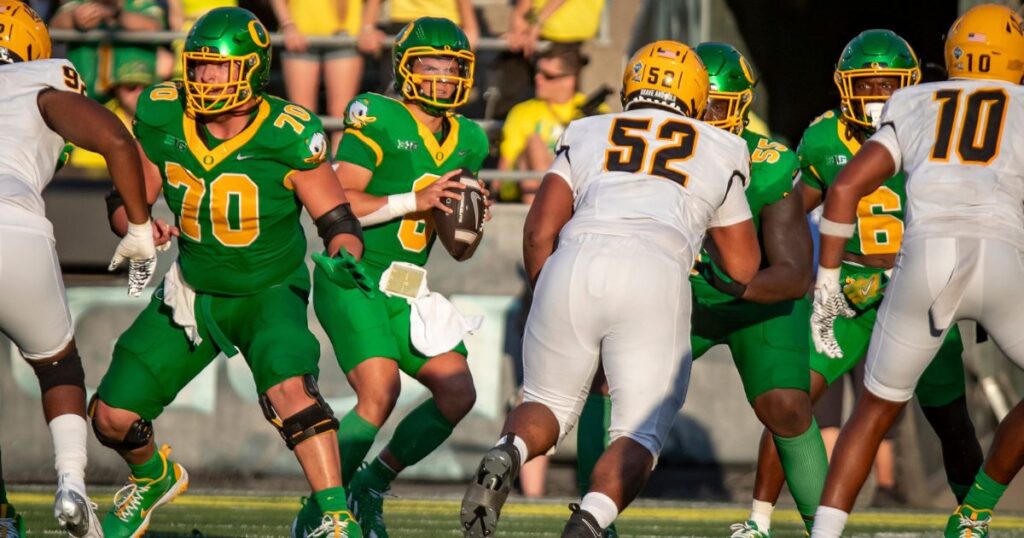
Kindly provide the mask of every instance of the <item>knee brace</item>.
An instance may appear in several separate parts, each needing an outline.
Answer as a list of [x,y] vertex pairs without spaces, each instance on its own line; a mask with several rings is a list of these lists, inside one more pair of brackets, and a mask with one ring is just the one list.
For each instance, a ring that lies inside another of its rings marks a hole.
[[308,395],[314,399],[315,403],[285,419],[280,418],[266,394],[260,394],[259,402],[265,417],[279,432],[289,449],[293,450],[299,444],[305,440],[321,433],[338,429],[339,422],[335,417],[332,410],[319,393],[315,378],[310,374],[306,374],[303,378],[304,389]]
[[64,385],[75,386],[84,389],[84,370],[77,349],[72,349],[67,356],[59,360],[34,360],[28,361],[35,372],[42,394],[54,387]]
[[99,401],[98,394],[94,394],[89,403],[88,408],[88,415],[91,420],[95,436],[102,445],[120,452],[125,452],[147,446],[153,437],[153,429],[152,422],[146,419],[140,418],[133,422],[123,440],[112,439],[101,432],[94,417],[96,407]]

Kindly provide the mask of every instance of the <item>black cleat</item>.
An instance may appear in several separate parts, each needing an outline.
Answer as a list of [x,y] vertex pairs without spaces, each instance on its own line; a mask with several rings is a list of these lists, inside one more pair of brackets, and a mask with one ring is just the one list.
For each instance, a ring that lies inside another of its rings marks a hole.
[[572,513],[565,526],[562,533],[562,538],[602,538],[605,536],[604,531],[600,526],[592,514],[580,508],[579,504],[573,503],[568,505]]
[[494,447],[487,452],[482,460],[473,480],[466,491],[461,506],[460,519],[465,538],[487,538],[494,535],[500,513],[519,471],[520,466],[519,453],[511,443],[505,443]]

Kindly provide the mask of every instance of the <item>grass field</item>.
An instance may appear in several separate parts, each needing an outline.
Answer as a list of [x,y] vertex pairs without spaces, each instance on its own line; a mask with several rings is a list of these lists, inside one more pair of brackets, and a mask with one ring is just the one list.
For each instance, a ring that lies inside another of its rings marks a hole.
[[[209,492],[190,492],[154,513],[150,536],[154,538],[191,537],[287,537],[290,522],[298,508],[297,496],[257,495],[222,495]],[[746,508],[738,506],[642,501],[627,510],[617,523],[621,536],[650,537],[728,536],[728,525],[746,517]],[[416,537],[460,537],[457,527],[458,500],[454,498],[440,499],[393,498],[386,501],[387,519],[391,538]],[[939,536],[947,514],[935,512],[855,512],[848,527],[848,536],[873,536],[896,537]],[[504,510],[498,536],[503,538],[557,536],[568,513],[565,500],[538,503],[510,502]],[[29,536],[58,536],[52,516],[52,493],[13,493],[9,499],[25,517]],[[775,535],[781,538],[803,536],[801,525],[793,508],[780,508],[775,518]],[[1024,538],[1024,517],[998,514],[993,527],[995,536]],[[98,488],[91,494],[100,501],[101,510],[109,509],[112,490]]]

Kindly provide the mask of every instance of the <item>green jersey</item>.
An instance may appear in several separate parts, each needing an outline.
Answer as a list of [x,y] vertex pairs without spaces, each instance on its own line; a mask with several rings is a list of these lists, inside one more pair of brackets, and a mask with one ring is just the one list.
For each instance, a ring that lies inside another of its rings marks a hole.
[[[798,160],[795,154],[782,144],[749,130],[743,130],[740,136],[746,141],[751,157],[750,182],[744,191],[752,214],[755,228],[759,230],[760,222],[760,212],[764,207],[777,202],[789,195],[793,187],[793,178],[798,168]],[[693,291],[703,302],[714,303],[732,301],[736,298],[714,289],[700,274],[692,274],[690,278]],[[699,256],[706,257],[707,253],[703,252]],[[763,263],[768,263],[762,254]]]
[[144,92],[139,100],[134,127],[135,133],[148,159],[159,168],[163,181],[163,193],[179,229],[179,262],[185,281],[199,292],[226,295],[250,295],[281,283],[303,262],[308,245],[299,220],[301,205],[294,194],[290,176],[293,172],[314,169],[326,160],[327,143],[319,119],[304,108],[271,96],[265,96],[253,110],[250,123],[242,132],[228,140],[217,140],[184,109],[184,93],[179,86],[169,82],[155,85]]
[[[365,190],[369,195],[386,196],[420,190],[428,186],[446,172],[461,168],[477,175],[488,150],[488,142],[485,132],[478,124],[460,115],[452,114],[445,118],[445,127],[438,137],[416,119],[402,102],[374,93],[358,95],[349,105],[345,117],[345,134],[338,149],[336,161],[351,163],[371,171],[372,176]],[[429,211],[415,213],[364,229],[365,250],[362,261],[371,269],[382,270],[397,260],[422,266],[426,263],[435,235]]]
[[[900,172],[888,179],[875,191],[861,199],[857,207],[857,231],[846,244],[846,251],[854,254],[866,255],[894,254],[899,251],[904,229],[903,219],[906,197],[904,173]],[[840,170],[860,148],[861,144],[854,135],[854,131],[842,121],[838,110],[830,110],[814,120],[804,133],[797,151],[800,163],[802,181],[808,186],[825,193],[828,187],[833,184]]]

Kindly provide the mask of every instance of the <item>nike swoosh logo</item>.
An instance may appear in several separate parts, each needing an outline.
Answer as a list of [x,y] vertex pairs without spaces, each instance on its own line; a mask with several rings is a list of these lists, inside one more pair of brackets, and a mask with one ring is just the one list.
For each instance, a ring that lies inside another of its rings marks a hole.
[[245,154],[236,154],[236,159],[240,161],[243,160],[250,159],[256,157],[255,155]]

